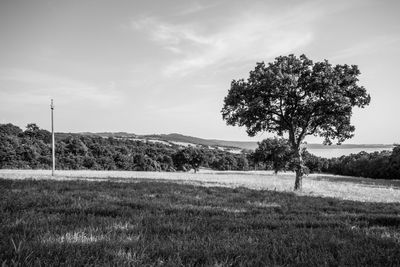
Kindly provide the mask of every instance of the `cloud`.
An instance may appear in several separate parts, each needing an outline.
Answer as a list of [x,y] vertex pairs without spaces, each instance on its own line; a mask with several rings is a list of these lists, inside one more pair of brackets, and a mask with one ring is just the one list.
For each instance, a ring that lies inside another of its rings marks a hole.
[[151,17],[148,17],[133,21],[132,20],[132,25],[135,29],[139,30],[143,30],[147,32],[152,40],[160,44],[165,48],[174,52],[181,52],[181,47],[189,45],[193,46],[200,45],[210,45],[211,42],[213,42],[212,38],[198,34],[192,25],[175,25],[167,23]]
[[184,16],[186,15],[190,15],[207,10],[220,4],[220,2],[216,1],[211,2],[213,3],[204,4],[204,2],[200,3],[196,1],[192,2],[188,2],[188,4],[189,5],[179,9],[178,15]]
[[194,22],[188,23],[169,23],[153,17],[143,18],[132,22],[133,27],[148,34],[151,40],[165,49],[175,54],[174,60],[165,66],[163,74],[169,77],[178,75],[183,76],[207,67],[221,67],[228,64],[265,60],[297,49],[311,42],[313,38],[313,30],[310,23],[321,13],[316,10],[305,15],[302,9],[294,8],[287,12],[273,15],[253,10],[247,13],[237,14],[232,18],[219,20],[215,25]]
[[103,107],[114,105],[120,102],[122,98],[116,88],[115,82],[111,82],[101,88],[91,84],[63,77],[42,72],[24,69],[4,69],[0,71],[0,81],[2,81],[2,87],[0,91],[1,98],[10,102],[15,102],[31,104],[41,103],[50,99],[54,98],[56,102],[66,104],[80,102],[85,102]]

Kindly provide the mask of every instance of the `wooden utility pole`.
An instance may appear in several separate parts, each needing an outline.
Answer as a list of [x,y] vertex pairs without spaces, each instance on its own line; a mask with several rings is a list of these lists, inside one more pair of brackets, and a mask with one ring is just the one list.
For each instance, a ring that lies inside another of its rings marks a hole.
[[51,99],[51,121],[52,139],[52,176],[54,176],[55,168],[55,144],[54,129],[54,125],[53,112],[54,108],[53,99]]

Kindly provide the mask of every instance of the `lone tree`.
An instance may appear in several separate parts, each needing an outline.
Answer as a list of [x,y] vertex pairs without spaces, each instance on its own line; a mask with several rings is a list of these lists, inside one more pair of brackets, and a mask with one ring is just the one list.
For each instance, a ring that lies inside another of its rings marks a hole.
[[362,108],[370,103],[370,97],[364,87],[358,85],[358,78],[360,71],[356,65],[340,65],[332,66],[327,60],[314,63],[304,55],[297,57],[293,55],[277,57],[274,62],[267,65],[263,62],[257,63],[255,69],[251,71],[248,79],[233,80],[228,94],[225,98],[222,114],[228,125],[246,126],[249,137],[263,131],[275,133],[279,136],[287,135],[293,153],[296,176],[294,190],[300,190],[302,186],[302,180],[304,172],[304,166],[300,149],[301,143],[307,135],[319,136],[324,138],[324,144],[331,144],[335,139],[338,144],[352,137],[355,128],[350,122],[353,107],[357,106]]
[[261,142],[259,142],[257,147],[253,154],[254,162],[261,162],[273,165],[272,168],[276,173],[279,171],[284,171],[288,169],[290,162],[292,158],[292,151],[288,142],[287,139],[282,138],[278,138],[274,137],[276,138],[271,138],[265,139]]
[[178,170],[186,170],[187,166],[192,168],[193,169],[195,173],[199,170],[199,168],[204,161],[204,156],[200,150],[196,148],[188,147],[187,148],[180,150],[176,153],[173,156],[173,160]]

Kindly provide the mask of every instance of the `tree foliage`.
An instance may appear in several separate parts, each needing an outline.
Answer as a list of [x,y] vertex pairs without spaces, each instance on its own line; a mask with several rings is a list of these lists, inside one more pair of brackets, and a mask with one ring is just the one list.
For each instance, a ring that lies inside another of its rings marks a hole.
[[17,136],[23,132],[19,127],[14,125],[10,123],[6,124],[0,124],[0,135]]
[[257,63],[255,69],[251,71],[248,79],[233,80],[228,94],[225,98],[222,113],[223,119],[230,125],[245,126],[250,137],[260,132],[270,132],[282,136],[287,134],[290,146],[297,160],[295,189],[300,189],[303,172],[303,162],[301,156],[300,146],[306,136],[311,135],[324,137],[324,144],[330,144],[335,140],[340,143],[353,136],[354,128],[350,121],[353,106],[363,107],[369,104],[370,98],[364,87],[358,85],[358,78],[360,71],[356,65],[340,65],[332,66],[327,60],[314,63],[304,55],[297,57],[293,55],[277,57],[274,62],[267,64],[263,62]]
[[[173,144],[167,145],[163,144],[131,140],[124,138],[103,138],[95,136],[72,134],[56,134],[56,168],[61,169],[78,169],[111,170],[158,171],[170,171],[195,169],[197,171],[200,166],[220,170],[247,170],[249,164],[245,155],[231,153],[215,149],[209,149],[204,147],[183,149],[179,146]],[[25,131],[11,124],[0,124],[0,168],[51,169],[51,133],[40,128],[35,124],[29,124]]]
[[204,156],[202,152],[199,149],[191,147],[187,147],[176,152],[173,156],[173,160],[177,169],[180,170],[184,170],[193,169],[196,173],[199,169],[199,168],[204,161]]
[[288,170],[290,167],[290,163],[293,157],[291,149],[287,139],[282,138],[278,138],[274,137],[276,138],[271,138],[265,139],[261,142],[258,143],[258,146],[255,151],[253,157],[256,162],[264,162],[267,166],[270,165],[275,172]]
[[384,151],[369,153],[363,151],[356,154],[351,154],[346,156],[342,156],[338,158],[326,159],[319,159],[320,163],[322,160],[324,163],[321,171],[334,174],[360,177],[364,177],[380,179],[400,179],[400,146],[395,146],[392,151]]

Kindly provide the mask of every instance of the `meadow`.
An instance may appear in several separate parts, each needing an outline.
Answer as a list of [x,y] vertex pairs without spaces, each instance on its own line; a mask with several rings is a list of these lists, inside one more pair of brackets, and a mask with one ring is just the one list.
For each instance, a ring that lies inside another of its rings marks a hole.
[[[230,187],[231,188],[242,187],[259,190],[270,190],[284,192],[292,192],[294,183],[294,173],[290,172],[284,172],[275,174],[271,171],[218,171],[206,169],[200,169],[199,173],[187,172],[175,172],[109,171],[77,170],[57,170],[56,175],[52,178],[50,170],[8,170],[0,169],[0,178],[13,179],[41,179],[64,180],[78,179],[79,180],[102,181],[134,182],[138,179],[148,179],[160,181],[172,181],[176,183],[206,186]],[[361,178],[346,176],[341,176],[326,174],[310,174],[303,179],[303,191],[297,194],[309,196],[320,196],[337,198],[345,200],[392,203],[400,203],[400,180],[388,180]]]
[[[0,260],[3,265],[26,266],[80,266],[85,265],[130,266],[325,266],[400,266],[400,205],[391,199],[386,201],[353,201],[337,198],[313,196],[308,193],[296,194],[285,189],[291,174],[278,176],[255,173],[242,174],[206,173],[195,174],[179,173],[148,173],[58,172],[55,179],[50,180],[48,171],[0,171]],[[398,184],[373,184],[374,180],[361,183],[355,178],[341,177],[349,180],[337,182],[398,192]],[[263,189],[255,182],[242,186],[244,180],[255,180],[259,176],[266,180],[274,180],[263,185],[272,185],[277,179],[281,180],[281,187],[271,190]],[[332,183],[332,177],[314,177],[314,183]],[[230,177],[232,183],[229,187],[226,180]]]

